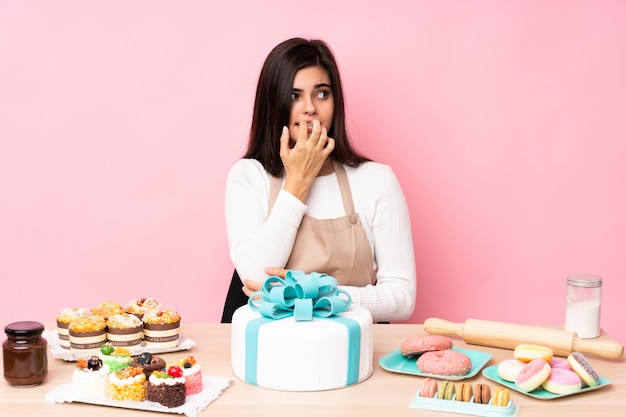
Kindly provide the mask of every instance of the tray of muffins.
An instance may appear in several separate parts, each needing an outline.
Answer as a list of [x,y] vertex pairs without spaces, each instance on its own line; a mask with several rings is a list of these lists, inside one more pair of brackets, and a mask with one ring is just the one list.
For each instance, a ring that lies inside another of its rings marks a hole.
[[124,306],[115,301],[104,301],[92,308],[62,308],[56,318],[56,330],[46,330],[43,335],[48,341],[53,358],[71,361],[86,358],[99,351],[100,347],[106,343],[125,348],[134,356],[147,352],[155,354],[180,351],[189,349],[195,345],[195,341],[180,335],[181,315],[174,309],[165,307],[155,298],[142,298],[128,301]]
[[101,346],[99,354],[77,360],[71,382],[60,385],[46,395],[46,401],[52,403],[74,402],[105,406],[161,412],[184,414],[190,417],[196,417],[230,385],[230,378],[203,375],[200,365],[192,355],[169,363],[157,355],[145,352],[135,357],[131,356],[129,350],[123,347],[115,347],[108,342]]

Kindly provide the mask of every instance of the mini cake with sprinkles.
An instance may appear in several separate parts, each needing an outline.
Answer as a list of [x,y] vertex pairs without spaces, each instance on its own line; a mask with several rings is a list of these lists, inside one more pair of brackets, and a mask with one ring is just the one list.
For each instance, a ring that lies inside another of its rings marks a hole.
[[166,365],[165,360],[157,356],[153,355],[149,352],[143,352],[138,356],[133,358],[130,366],[135,367],[141,367],[144,371],[146,378],[149,378],[153,371],[161,371],[165,369]]
[[203,388],[203,384],[201,368],[194,357],[195,356],[189,356],[183,360],[176,363],[182,370],[185,378],[186,384],[186,394],[191,395],[196,394],[201,392]]
[[132,300],[127,303],[125,307],[125,312],[127,313],[136,315],[140,319],[142,319],[144,314],[149,311],[153,310],[157,310],[162,308],[161,303],[157,300],[153,298],[141,298],[136,300]]
[[75,399],[98,398],[102,398],[106,396],[106,392],[108,384],[109,370],[108,366],[103,364],[102,360],[97,356],[92,356],[87,359],[78,359],[76,363],[76,368],[73,373],[72,382],[73,393]]
[[142,369],[133,367],[127,367],[127,368],[113,372],[109,374],[109,382],[106,395],[108,399],[119,401],[131,401],[140,402],[146,400],[147,385],[147,381]]
[[100,347],[102,361],[110,368],[110,372],[114,372],[118,370],[124,369],[131,364],[132,358],[129,350],[125,348],[121,347],[117,347],[113,346],[109,341]]
[[149,310],[143,317],[144,339],[146,346],[174,347],[178,345],[181,317],[178,312],[172,309]]
[[121,346],[125,347],[139,345],[143,340],[143,323],[136,315],[125,313],[123,314],[116,314],[108,318],[106,322],[107,326],[107,338],[110,343],[115,346]]
[[172,365],[164,371],[154,371],[150,377],[147,388],[147,400],[157,402],[166,407],[171,408],[177,407],[183,405],[186,400],[186,390],[185,386],[186,382],[182,369],[176,365]]
[[68,328],[69,332],[70,350],[79,357],[86,357],[93,353],[97,353],[106,340],[106,322],[102,317],[96,316],[90,316],[86,317],[81,317],[76,319],[71,322]]
[[58,333],[59,343],[61,347],[66,349],[70,349],[69,334],[69,326],[72,321],[78,318],[83,317],[91,316],[92,314],[89,308],[63,308],[58,314],[56,318],[57,329]]

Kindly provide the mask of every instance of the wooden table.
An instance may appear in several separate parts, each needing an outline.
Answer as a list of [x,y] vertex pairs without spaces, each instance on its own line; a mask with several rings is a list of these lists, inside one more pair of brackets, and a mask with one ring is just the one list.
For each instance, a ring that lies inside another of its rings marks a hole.
[[[194,355],[202,366],[204,375],[226,376],[232,379],[231,383],[221,396],[207,407],[201,416],[273,416],[321,417],[344,416],[374,417],[397,416],[458,416],[459,414],[408,408],[410,403],[423,381],[422,377],[387,372],[378,365],[378,359],[398,347],[403,339],[411,335],[425,333],[422,325],[414,324],[375,325],[374,373],[368,380],[354,386],[342,389],[318,392],[285,392],[259,388],[240,381],[232,373],[230,363],[230,324],[183,324],[181,334],[196,341],[196,345],[188,353]],[[539,400],[515,392],[511,394],[514,401],[520,407],[518,416],[604,416],[624,416],[626,412],[626,359],[608,360],[590,355],[586,355],[600,375],[610,380],[612,384],[592,392],[550,400]],[[61,384],[70,381],[75,363],[52,358],[49,354],[49,375],[41,386],[26,388],[14,388],[4,381],[0,382],[0,416],[51,416],[76,417],[155,416],[155,412],[139,411],[76,403],[51,404],[44,401],[45,394]],[[456,347],[492,352],[493,357],[487,366],[493,365],[512,357],[512,351],[465,344],[460,338],[452,337]],[[479,375],[467,380],[472,383],[483,382],[489,383],[493,390],[498,384]],[[177,352],[161,355],[167,360],[182,359],[186,353]],[[55,329],[51,323],[46,329]]]

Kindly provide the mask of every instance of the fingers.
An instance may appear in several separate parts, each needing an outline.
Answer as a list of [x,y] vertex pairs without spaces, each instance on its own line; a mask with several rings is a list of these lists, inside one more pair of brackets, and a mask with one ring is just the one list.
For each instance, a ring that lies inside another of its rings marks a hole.
[[287,269],[272,267],[266,267],[264,270],[267,275],[270,276],[277,276],[284,279],[288,270]]

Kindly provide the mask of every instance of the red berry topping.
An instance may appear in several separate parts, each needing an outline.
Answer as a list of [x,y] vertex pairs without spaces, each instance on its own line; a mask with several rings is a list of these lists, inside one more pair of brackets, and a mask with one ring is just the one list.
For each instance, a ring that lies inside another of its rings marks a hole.
[[183,372],[181,368],[175,364],[168,369],[168,374],[173,377],[176,378],[182,377],[183,376]]

